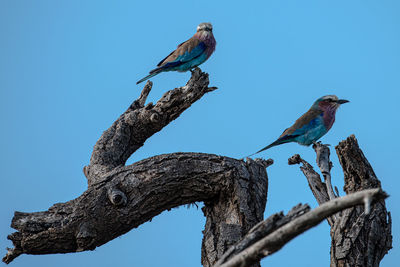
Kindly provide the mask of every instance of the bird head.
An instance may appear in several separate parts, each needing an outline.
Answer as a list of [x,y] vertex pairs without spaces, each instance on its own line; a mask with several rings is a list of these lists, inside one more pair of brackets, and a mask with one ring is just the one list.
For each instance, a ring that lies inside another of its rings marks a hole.
[[204,31],[212,32],[213,28],[211,23],[200,23],[197,27],[197,32]]
[[320,98],[315,101],[312,107],[313,109],[317,109],[324,110],[331,109],[335,110],[342,104],[349,102],[348,100],[342,99],[337,99],[339,98],[335,95],[327,95]]

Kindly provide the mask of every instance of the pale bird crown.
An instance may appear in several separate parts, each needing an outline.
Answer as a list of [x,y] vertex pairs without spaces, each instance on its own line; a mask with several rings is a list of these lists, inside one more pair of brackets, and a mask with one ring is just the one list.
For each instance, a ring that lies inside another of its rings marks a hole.
[[197,32],[199,31],[203,31],[203,30],[207,31],[211,31],[212,33],[213,28],[211,23],[203,23],[199,24],[197,28]]

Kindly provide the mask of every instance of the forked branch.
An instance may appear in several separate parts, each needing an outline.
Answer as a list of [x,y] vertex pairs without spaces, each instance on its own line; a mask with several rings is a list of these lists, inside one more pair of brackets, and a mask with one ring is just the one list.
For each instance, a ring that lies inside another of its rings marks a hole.
[[[207,240],[213,239],[215,244],[235,242],[249,229],[262,219],[267,196],[267,177],[266,168],[273,162],[261,160],[245,162],[226,157],[209,154],[195,153],[176,153],[156,156],[125,166],[126,161],[150,136],[159,131],[205,94],[217,88],[208,86],[208,75],[197,68],[192,73],[191,78],[185,86],[166,92],[155,105],[145,103],[152,86],[151,81],[146,84],[140,96],[102,135],[95,145],[89,165],[84,168],[84,173],[88,181],[88,188],[81,196],[68,202],[55,204],[46,211],[29,213],[15,212],[11,226],[18,231],[7,236],[13,242],[14,248],[9,249],[3,260],[7,264],[21,254],[38,254],[65,253],[92,250],[138,226],[164,211],[182,205],[199,201],[204,201],[206,205],[204,209],[207,219],[203,249],[203,261],[211,266],[225,251],[225,247],[218,245],[217,254],[212,252],[213,248]],[[219,216],[217,211],[227,209],[231,212]],[[232,232],[217,232],[225,227]],[[228,234],[235,233],[235,239]]]
[[[379,266],[379,262],[391,247],[392,241],[390,212],[387,212],[384,200],[382,199],[373,203],[370,202],[370,198],[364,198],[364,208],[359,206],[346,209],[341,212],[336,214],[328,219],[331,229],[332,244],[331,249],[331,266]],[[336,147],[336,151],[343,170],[345,183],[344,190],[347,194],[352,194],[356,192],[372,189],[381,189],[380,183],[368,161],[359,147],[355,136],[351,135]],[[312,192],[320,205],[327,201],[327,195],[331,199],[336,197],[332,188],[330,171],[332,166],[329,159],[329,147],[320,143],[316,143],[313,147],[316,153],[317,159],[317,163],[325,179],[326,183],[322,183],[319,175],[313,169],[311,165],[304,160],[299,155],[295,155],[289,159],[289,164],[304,164],[300,168],[308,180]]]

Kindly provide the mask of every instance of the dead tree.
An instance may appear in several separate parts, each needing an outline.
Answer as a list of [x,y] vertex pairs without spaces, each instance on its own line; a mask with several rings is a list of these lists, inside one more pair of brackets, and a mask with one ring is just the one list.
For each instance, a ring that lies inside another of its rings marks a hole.
[[[384,194],[381,190],[363,191],[345,198],[332,200],[312,211],[305,205],[296,206],[288,215],[277,214],[262,222],[267,197],[268,179],[266,169],[274,161],[260,159],[244,161],[217,155],[198,153],[175,153],[155,156],[127,166],[126,161],[150,137],[179,116],[185,110],[205,94],[218,88],[209,87],[208,75],[197,68],[192,73],[191,78],[185,86],[166,92],[155,105],[145,103],[152,86],[151,81],[146,84],[140,96],[102,135],[94,147],[90,162],[83,170],[88,182],[88,188],[81,196],[68,202],[55,204],[46,211],[29,213],[15,212],[11,225],[17,231],[7,236],[13,243],[14,247],[9,249],[2,261],[9,263],[21,254],[38,254],[67,253],[91,250],[137,227],[161,213],[174,207],[199,201],[204,202],[203,213],[207,217],[202,244],[202,252],[201,261],[204,266],[222,265],[245,252],[250,245],[262,244],[250,261],[239,260],[241,266],[259,266],[259,259],[276,251],[292,238],[340,210],[360,204],[366,199],[370,201],[381,199],[373,204],[372,209],[373,215],[378,203],[383,203]],[[342,154],[350,153],[348,148],[344,148]],[[352,207],[357,210],[357,214],[362,214],[362,209]],[[368,188],[364,186],[350,192]],[[282,230],[286,229],[283,235],[279,235]]]
[[209,87],[208,75],[199,69],[194,69],[191,78],[185,86],[166,92],[155,105],[145,103],[152,86],[151,81],[146,84],[140,96],[102,135],[94,147],[89,166],[84,167],[83,171],[88,181],[88,189],[77,198],[67,202],[55,204],[46,211],[29,213],[15,212],[11,225],[17,231],[7,237],[13,242],[14,248],[9,249],[2,261],[9,263],[20,254],[38,254],[65,253],[92,250],[138,226],[164,211],[185,204],[201,201],[205,203],[203,211],[207,218],[202,245],[202,264],[209,267],[233,244],[241,238],[249,229],[262,220],[267,198],[267,178],[266,167],[272,164],[272,161],[260,160],[245,162],[241,160],[209,154],[195,153],[175,153],[155,156],[126,166],[125,162],[150,136],[159,131],[205,94],[218,88]]
[[[258,263],[260,259],[268,256],[280,249],[289,241],[299,234],[316,225],[326,218],[331,227],[332,246],[330,267],[359,266],[365,266],[372,267],[379,266],[380,261],[391,248],[392,242],[390,212],[386,211],[384,198],[388,197],[382,190],[379,182],[372,168],[359,147],[354,134],[335,147],[345,176],[345,185],[344,189],[347,195],[339,199],[337,187],[335,195],[332,185],[330,172],[333,164],[329,161],[330,152],[328,146],[317,143],[312,146],[316,152],[317,163],[326,182],[321,181],[320,176],[309,163],[304,160],[297,154],[289,159],[289,164],[297,164],[302,163],[301,170],[307,178],[310,188],[320,206],[311,211],[308,205],[299,205],[295,207],[285,216],[281,213],[273,215],[256,225],[238,242],[233,246],[220,258],[214,267],[231,267],[248,266]],[[364,207],[358,205],[363,203]]]
[[[383,257],[392,248],[391,219],[391,215],[386,209],[384,200],[382,199],[371,204],[370,199],[365,198],[365,210],[359,206],[352,207],[331,216],[328,221],[331,227],[331,261],[330,266],[334,267],[349,266],[378,266]],[[364,190],[376,188],[381,190],[381,185],[372,168],[359,146],[354,134],[345,140],[339,143],[336,147],[336,152],[343,170],[345,183],[344,188],[347,195]],[[338,191],[335,187],[336,195],[331,182],[331,173],[332,164],[329,159],[330,153],[328,146],[317,142],[313,147],[316,153],[317,163],[326,182],[322,182],[320,176],[309,163],[302,159],[299,155],[295,155],[289,160],[289,164],[295,164],[302,163],[301,170],[307,178],[310,188],[316,199],[320,205],[338,197]]]

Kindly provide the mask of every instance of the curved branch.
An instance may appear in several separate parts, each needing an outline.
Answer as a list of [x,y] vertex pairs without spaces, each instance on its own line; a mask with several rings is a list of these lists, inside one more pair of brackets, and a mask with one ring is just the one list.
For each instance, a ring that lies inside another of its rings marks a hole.
[[142,146],[147,139],[167,125],[177,117],[205,94],[218,88],[215,87],[208,87],[209,81],[208,74],[203,72],[197,67],[192,73],[191,78],[185,86],[176,88],[165,93],[158,102],[154,106],[151,102],[145,106],[145,102],[152,86],[151,81],[147,82],[139,99],[134,101],[130,107],[116,120],[110,128],[105,131],[99,139],[94,147],[89,166],[85,167],[85,173],[89,180],[89,184],[95,181],[100,173],[111,170],[113,168],[124,165],[127,159],[138,149]]
[[202,249],[202,261],[205,266],[211,266],[226,250],[228,246],[239,239],[252,227],[262,219],[267,197],[267,178],[266,167],[272,164],[272,160],[243,161],[215,155],[196,153],[177,153],[156,156],[133,164],[129,166],[123,166],[131,154],[143,145],[144,141],[180,115],[187,108],[206,93],[216,89],[208,86],[208,75],[197,68],[192,72],[191,78],[185,86],[169,91],[154,105],[145,103],[152,86],[151,81],[146,84],[140,96],[101,136],[94,148],[89,166],[84,167],[83,171],[88,180],[88,189],[79,197],[68,202],[55,204],[48,211],[29,213],[16,212],[12,221],[12,227],[19,231],[8,236],[15,246],[3,259],[7,264],[20,254],[35,254],[64,253],[91,250],[127,232],[166,210],[182,205],[199,201],[205,201],[204,213],[207,217]]
[[[248,163],[230,158],[210,154],[192,153],[176,153],[156,156],[136,163],[129,166],[116,168],[104,176],[101,182],[94,184],[78,198],[65,203],[59,203],[52,206],[48,211],[29,213],[16,212],[12,222],[12,227],[18,231],[8,236],[15,246],[2,260],[7,263],[22,253],[33,254],[64,253],[91,250],[123,234],[145,222],[164,211],[180,205],[201,201],[208,201],[221,195],[231,194],[230,188],[235,188],[237,183],[245,184],[250,180],[266,181],[265,163],[252,161]],[[123,195],[126,199],[117,205],[109,198],[113,193]],[[265,170],[262,172],[253,172],[253,168]]]

